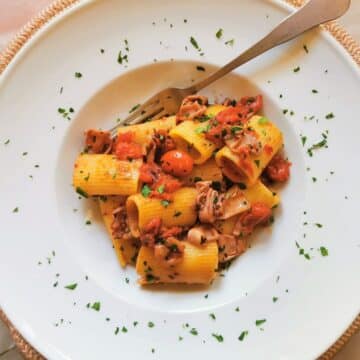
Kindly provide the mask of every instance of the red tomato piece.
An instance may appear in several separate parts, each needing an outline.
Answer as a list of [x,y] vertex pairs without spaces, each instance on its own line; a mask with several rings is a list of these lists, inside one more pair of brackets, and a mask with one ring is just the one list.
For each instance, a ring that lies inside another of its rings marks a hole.
[[275,155],[265,170],[265,173],[272,181],[283,182],[287,181],[290,175],[290,169],[291,163],[280,155]]
[[226,109],[220,112],[216,115],[216,119],[219,123],[224,124],[232,124],[242,122],[246,122],[247,120],[247,116],[249,112],[247,108],[248,107],[241,106],[237,106],[235,107],[229,107]]
[[115,147],[115,153],[116,157],[120,160],[125,160],[138,159],[143,157],[143,151],[142,146],[136,143],[118,142]]
[[177,150],[172,150],[167,152],[162,156],[160,161],[162,169],[166,172],[175,176],[180,176],[178,177],[186,176],[190,174],[193,168],[193,160],[191,156],[187,153],[183,151]]
[[119,160],[128,160],[142,158],[144,154],[142,146],[134,142],[133,143],[134,133],[129,131],[118,135],[117,138],[115,146],[115,151],[114,149],[115,154]]

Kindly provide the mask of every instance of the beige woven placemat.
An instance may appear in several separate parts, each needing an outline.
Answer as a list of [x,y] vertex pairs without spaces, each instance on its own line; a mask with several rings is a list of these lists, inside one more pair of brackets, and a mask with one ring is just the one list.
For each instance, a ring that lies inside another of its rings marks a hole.
[[[8,45],[0,55],[0,75],[22,47],[41,27],[52,19],[61,12],[80,0],[55,0],[51,5],[46,8],[29,22],[22,29]],[[359,66],[360,64],[360,47],[352,37],[337,22],[333,21],[322,26],[333,35],[333,36],[348,52]],[[6,316],[4,312],[0,308],[0,317],[8,327],[11,335],[16,345],[21,353],[26,359],[33,360],[42,360],[45,358],[35,350],[22,336],[11,323]],[[360,313],[342,336],[318,359],[321,360],[329,360],[333,358],[335,354],[339,351],[360,328]],[[305,0],[283,0],[296,7],[301,6]]]

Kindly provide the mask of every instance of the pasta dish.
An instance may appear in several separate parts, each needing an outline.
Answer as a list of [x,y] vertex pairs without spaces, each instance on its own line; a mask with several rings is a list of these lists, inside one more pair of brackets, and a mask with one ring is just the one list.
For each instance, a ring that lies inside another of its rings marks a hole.
[[221,268],[248,249],[252,233],[258,228],[271,224],[273,220],[273,209],[279,205],[280,197],[270,189],[275,182],[285,182],[289,177],[291,163],[283,156],[283,139],[281,131],[267,118],[258,114],[262,107],[262,96],[244,97],[238,101],[227,99],[221,104],[209,104],[206,96],[192,95],[184,99],[177,114],[160,119],[118,128],[117,138],[111,138],[110,132],[92,129],[85,132],[85,148],[75,161],[73,176],[73,185],[77,192],[85,197],[92,196],[97,198],[102,216],[121,266],[135,265],[141,285],[160,283],[208,284],[212,282]]

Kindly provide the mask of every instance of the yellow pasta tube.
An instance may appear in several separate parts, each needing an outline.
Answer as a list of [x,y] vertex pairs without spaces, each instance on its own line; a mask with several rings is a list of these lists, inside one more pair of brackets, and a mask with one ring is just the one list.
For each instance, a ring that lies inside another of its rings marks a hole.
[[243,192],[246,199],[252,204],[256,202],[260,202],[263,203],[269,207],[272,208],[276,206],[280,203],[280,199],[278,195],[277,194],[273,192],[267,187],[259,180],[254,183],[255,184],[250,187],[246,188]]
[[[280,203],[280,199],[278,195],[265,186],[259,179],[255,184],[248,188],[242,190],[245,197],[250,204],[253,204],[257,202],[261,202],[271,208],[275,207]],[[234,216],[225,220],[220,220],[215,223],[215,226],[218,231],[224,234],[232,234],[235,225],[238,219],[238,216]]]
[[155,130],[170,130],[176,126],[176,116],[171,116],[167,117],[161,119],[147,122],[140,124],[127,126],[123,127],[119,127],[118,134],[129,132],[133,132],[134,136],[133,141],[137,143],[146,145],[150,142]]
[[194,188],[184,187],[173,193],[173,200],[169,203],[160,200],[155,198],[146,198],[141,194],[133,195],[127,198],[126,206],[129,226],[133,236],[138,237],[141,231],[153,218],[157,217],[161,218],[163,225],[167,227],[176,226],[190,226],[194,224],[197,217],[196,208],[196,200],[197,192]]
[[188,184],[192,185],[198,181],[221,181],[223,177],[222,172],[218,165],[216,163],[214,158],[212,158],[200,165],[196,165],[194,166],[192,171],[187,177],[183,178],[183,179],[187,185]]
[[126,267],[126,264],[135,263],[136,256],[138,251],[138,247],[134,239],[129,239],[117,238],[113,236],[112,225],[114,219],[113,215],[113,211],[121,205],[125,203],[125,197],[117,196],[109,196],[104,199],[99,199],[99,203],[100,211],[104,221],[107,230],[112,242],[115,252],[117,256],[118,260],[122,267]]
[[118,160],[115,156],[111,155],[101,154],[97,155],[93,154],[82,154],[84,155],[79,155],[75,162],[73,176],[73,185],[77,191],[91,195],[129,195],[137,192],[139,183],[139,161],[135,161],[131,162]]
[[136,266],[136,270],[140,277],[139,282],[142,285],[157,283],[175,283],[198,284],[209,284],[215,278],[218,261],[218,247],[216,242],[209,243],[201,247],[193,245],[185,241],[184,243],[185,247],[182,261],[173,267],[170,267],[154,257],[154,250],[147,247],[141,247],[137,260]]
[[253,116],[249,121],[248,126],[257,133],[259,140],[263,146],[260,155],[250,155],[244,162],[239,155],[234,153],[226,146],[219,150],[215,157],[216,162],[226,176],[235,182],[241,182],[249,186],[253,185],[272,158],[281,147],[283,143],[282,134],[280,130],[273,124],[265,118],[258,116]]
[[207,130],[208,122],[199,123],[191,121],[184,121],[178,125],[170,131],[170,135],[176,143],[177,147],[183,150],[188,152],[193,159],[195,164],[202,164],[208,160],[212,155],[216,148],[215,144],[204,137],[204,132]]

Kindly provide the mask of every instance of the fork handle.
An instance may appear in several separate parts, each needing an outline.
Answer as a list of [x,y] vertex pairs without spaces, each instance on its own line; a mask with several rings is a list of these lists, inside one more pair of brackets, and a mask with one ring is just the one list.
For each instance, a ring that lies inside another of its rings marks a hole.
[[346,12],[350,4],[350,0],[309,0],[305,5],[282,21],[278,26],[262,39],[255,44],[236,58],[206,78],[191,86],[188,90],[195,93],[222,77],[236,68],[270,49],[288,41],[296,37],[306,31],[325,22],[336,19]]

